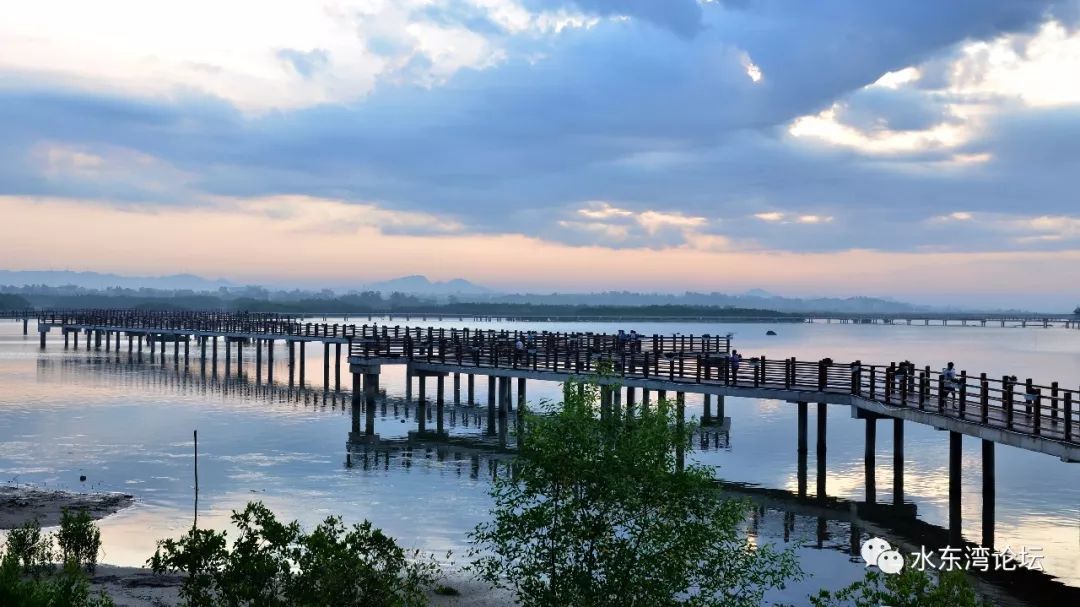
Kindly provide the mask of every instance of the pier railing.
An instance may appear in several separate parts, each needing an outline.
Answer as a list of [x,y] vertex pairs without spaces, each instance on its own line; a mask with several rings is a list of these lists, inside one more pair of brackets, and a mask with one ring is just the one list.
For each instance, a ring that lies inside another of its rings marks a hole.
[[[370,358],[404,356],[408,361],[469,367],[545,371],[577,375],[606,374],[627,378],[673,382],[672,390],[680,384],[713,384],[793,391],[812,393],[850,394],[892,406],[916,409],[952,418],[1073,443],[1080,443],[1077,427],[1080,422],[1080,389],[1064,387],[1055,382],[1045,386],[1010,376],[995,378],[984,374],[970,375],[962,369],[954,372],[907,365],[865,365],[860,362],[838,363],[828,359],[814,361],[749,357],[736,362],[726,350],[713,349],[708,341],[698,350],[662,347],[683,345],[681,337],[675,336],[656,341],[657,347],[640,348],[627,344],[603,347],[584,341],[542,341],[519,350],[513,340],[501,339],[467,343],[445,339],[415,339],[407,334],[404,338],[382,337],[352,343],[351,356]],[[686,336],[687,345],[700,344],[692,336]]]

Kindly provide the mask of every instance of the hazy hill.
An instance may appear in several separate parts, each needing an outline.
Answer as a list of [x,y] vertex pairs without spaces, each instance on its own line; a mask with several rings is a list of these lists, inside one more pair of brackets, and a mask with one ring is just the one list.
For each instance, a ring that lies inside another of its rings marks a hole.
[[66,271],[18,271],[0,270],[0,285],[23,286],[27,285],[64,286],[75,286],[90,289],[104,289],[116,287],[137,289],[142,288],[168,289],[202,291],[215,290],[223,286],[228,287],[234,284],[224,280],[211,280],[189,274],[179,274],[155,277],[141,276],[125,276],[107,273]]
[[365,290],[378,291],[386,293],[395,292],[424,295],[473,295],[494,293],[491,289],[472,283],[464,279],[458,278],[442,282],[428,280],[427,276],[417,275],[412,275],[364,285]]

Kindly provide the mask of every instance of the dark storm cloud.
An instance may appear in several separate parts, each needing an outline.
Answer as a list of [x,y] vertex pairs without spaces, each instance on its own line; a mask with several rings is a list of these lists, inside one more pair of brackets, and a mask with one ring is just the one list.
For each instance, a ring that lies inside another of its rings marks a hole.
[[[1035,111],[991,125],[987,135],[962,151],[992,154],[990,163],[959,169],[940,168],[948,154],[932,151],[891,159],[869,158],[849,151],[792,141],[782,131],[791,120],[845,100],[844,118],[859,126],[882,124],[893,130],[921,129],[943,118],[940,104],[911,91],[860,91],[883,73],[934,58],[961,41],[1032,29],[1061,3],[1024,1],[884,2],[845,1],[801,2],[753,1],[701,6],[693,2],[610,2],[577,0],[576,4],[601,16],[618,12],[634,18],[558,34],[539,61],[515,58],[488,70],[462,70],[445,84],[431,88],[384,84],[357,102],[246,116],[220,100],[192,95],[167,103],[63,90],[0,91],[0,158],[14,161],[0,168],[3,193],[109,193],[102,184],[42,179],[22,153],[40,140],[127,147],[161,159],[192,177],[191,189],[165,193],[135,184],[113,186],[112,198],[199,203],[193,192],[240,196],[291,193],[379,202],[383,206],[453,215],[474,231],[516,231],[579,243],[583,236],[561,226],[587,200],[607,200],[635,211],[676,211],[709,219],[707,230],[782,249],[815,250],[861,247],[908,250],[925,245],[982,246],[982,237],[923,229],[926,218],[959,210],[1069,212],[1071,186],[1054,167],[1074,165],[1080,151],[1076,117],[1067,112]],[[766,223],[752,215],[772,211],[786,213],[791,221]],[[746,75],[746,59],[759,66],[765,77],[757,84]],[[800,213],[833,218],[816,224],[797,222]],[[672,230],[662,231],[663,244],[673,243]]]

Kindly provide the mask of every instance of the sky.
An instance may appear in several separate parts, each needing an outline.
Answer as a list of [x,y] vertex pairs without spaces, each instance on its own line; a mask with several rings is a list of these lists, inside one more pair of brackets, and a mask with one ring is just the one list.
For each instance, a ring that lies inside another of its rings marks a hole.
[[786,295],[876,295],[927,303],[1051,309],[1080,305],[1080,0],[375,0],[83,1],[40,0],[7,6],[0,24],[0,268],[18,270],[67,269],[149,275],[187,272],[244,283],[344,286],[415,273],[438,279],[461,277],[495,288],[522,290],[743,291],[758,287]]

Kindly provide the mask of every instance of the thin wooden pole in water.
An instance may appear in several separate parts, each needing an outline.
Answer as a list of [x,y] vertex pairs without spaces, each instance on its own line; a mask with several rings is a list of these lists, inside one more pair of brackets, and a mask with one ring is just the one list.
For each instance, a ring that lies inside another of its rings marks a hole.
[[198,495],[199,491],[198,480],[198,451],[197,430],[194,430],[194,449],[195,453],[194,466],[195,490],[194,507],[194,518],[193,529],[197,529],[198,505]]

